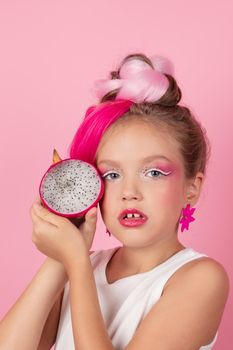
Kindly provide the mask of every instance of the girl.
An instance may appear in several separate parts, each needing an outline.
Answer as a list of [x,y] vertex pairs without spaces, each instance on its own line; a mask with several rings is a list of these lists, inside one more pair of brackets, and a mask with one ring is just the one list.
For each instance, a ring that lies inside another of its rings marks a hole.
[[97,210],[93,208],[87,212],[84,223],[77,229],[67,218],[57,216],[43,207],[38,198],[30,209],[33,225],[32,239],[36,247],[48,257],[23,294],[1,322],[0,329],[0,348],[5,350],[50,349],[55,342],[55,350],[142,350],[209,350],[213,348],[229,292],[229,280],[225,270],[221,264],[208,256],[181,244],[178,238],[178,228],[181,223],[181,232],[189,229],[189,224],[196,219],[193,215],[203,186],[210,149],[204,130],[188,108],[178,104],[181,98],[181,91],[175,79],[171,62],[160,56],[148,57],[141,53],[127,55],[116,71],[111,72],[111,79],[97,81],[95,87],[100,104],[88,108],[86,115],[74,138],[70,148],[70,157],[85,160],[96,166],[105,182],[105,193],[98,205],[108,233],[113,235],[123,244],[114,248],[90,252],[96,228]]

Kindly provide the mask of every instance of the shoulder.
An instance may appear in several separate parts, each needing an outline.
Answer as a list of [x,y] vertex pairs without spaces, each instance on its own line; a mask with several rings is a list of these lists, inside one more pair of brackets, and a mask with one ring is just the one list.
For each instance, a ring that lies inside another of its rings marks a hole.
[[[230,285],[230,281],[227,272],[222,264],[214,259],[209,257],[202,257],[187,263],[178,270],[175,278],[171,282],[165,292],[165,294],[173,296],[176,298],[178,294],[185,296],[186,293],[192,297],[188,301],[193,300],[193,305],[202,304],[208,314],[212,314],[213,325],[213,329],[217,328],[220,322],[229,293]],[[193,299],[193,298],[195,298],[195,303]]]
[[226,291],[229,287],[229,278],[227,273],[223,265],[219,262],[212,258],[208,257],[203,257],[192,261],[191,261],[189,266],[188,267],[187,265],[190,276],[192,275],[192,278],[197,279],[198,279],[202,278],[203,282],[203,283],[207,283],[203,280],[207,280],[210,283],[218,284],[222,287],[225,287]]
[[197,284],[201,287],[209,289],[215,289],[219,297],[226,299],[228,295],[230,286],[230,282],[229,277],[223,265],[219,262],[212,258],[208,257],[201,257],[187,263],[180,268],[169,281],[166,289],[174,288],[182,283],[194,285]]
[[192,272],[197,271],[194,273],[202,273],[200,274],[205,275],[208,273],[209,278],[226,286],[227,287],[229,287],[229,278],[227,273],[223,265],[219,262],[212,258],[208,257],[203,257],[203,259],[197,259],[193,265]]
[[208,257],[206,257],[201,261],[195,263],[191,271],[196,281],[201,278],[201,282],[202,280],[204,285],[208,284],[210,289],[211,288],[215,288],[214,290],[218,296],[222,298],[223,300],[227,298],[229,291],[230,286],[230,282],[229,277],[223,265],[219,262],[212,258]]
[[158,301],[154,304],[137,330],[127,350],[142,348],[146,341],[148,345],[148,350],[163,346],[163,349],[171,349],[175,343],[180,350],[187,349],[192,343],[192,349],[196,349],[203,345],[209,344],[213,339],[219,327],[227,298],[229,290],[229,279],[225,269],[220,263],[213,259],[208,257],[201,257],[185,264],[175,272],[175,276],[170,283]]

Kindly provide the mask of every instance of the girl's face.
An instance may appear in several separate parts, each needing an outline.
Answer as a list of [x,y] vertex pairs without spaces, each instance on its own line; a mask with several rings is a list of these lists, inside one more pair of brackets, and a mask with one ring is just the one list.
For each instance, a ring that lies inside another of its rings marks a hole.
[[[98,148],[96,162],[97,168],[103,178],[105,186],[105,191],[100,203],[100,209],[103,220],[109,231],[120,241],[124,244],[134,246],[141,246],[155,243],[160,240],[167,239],[175,234],[175,226],[180,217],[182,208],[185,203],[185,186],[184,169],[177,142],[168,133],[161,131],[154,126],[146,123],[142,120],[136,121],[128,121],[125,125],[119,125],[114,129],[109,129],[105,134],[100,143]],[[121,225],[118,219],[119,213],[128,208],[135,208],[147,215],[148,219],[142,226],[128,228]]]

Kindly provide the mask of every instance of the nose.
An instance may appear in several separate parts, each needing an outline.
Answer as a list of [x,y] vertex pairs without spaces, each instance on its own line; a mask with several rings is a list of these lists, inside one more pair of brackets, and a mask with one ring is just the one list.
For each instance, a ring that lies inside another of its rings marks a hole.
[[141,191],[139,189],[139,184],[136,184],[136,182],[130,181],[125,181],[123,185],[122,186],[122,199],[125,200],[131,200],[133,199],[140,200],[142,197]]

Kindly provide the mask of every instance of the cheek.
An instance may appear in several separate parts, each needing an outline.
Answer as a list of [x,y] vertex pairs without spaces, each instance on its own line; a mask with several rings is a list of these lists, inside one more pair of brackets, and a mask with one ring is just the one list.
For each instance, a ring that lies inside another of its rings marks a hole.
[[107,205],[106,204],[107,201],[108,203],[110,196],[111,198],[110,193],[110,192],[107,184],[105,184],[104,191],[103,195],[99,203],[100,203],[101,206]]
[[174,209],[174,207],[176,207],[178,200],[179,196],[179,192],[175,186],[170,186],[168,191],[166,191],[161,199],[161,205],[165,208],[170,209],[168,208]]
[[167,184],[166,189],[164,190],[162,195],[160,199],[161,199],[161,204],[165,207],[173,209],[178,206],[179,207],[181,202],[183,198],[183,188],[182,173],[177,171],[178,172],[174,172],[168,180],[166,184]]
[[103,200],[103,196],[102,198],[99,202],[99,208],[101,215],[103,221],[105,221],[105,214],[106,210],[105,207],[105,202]]
[[112,198],[114,198],[114,194],[113,196],[111,191],[111,194],[107,187],[106,185],[105,188],[104,193],[103,195],[100,201],[99,200],[99,205],[101,213],[103,217],[106,215],[106,210],[108,213],[110,212],[112,207],[113,207]]

